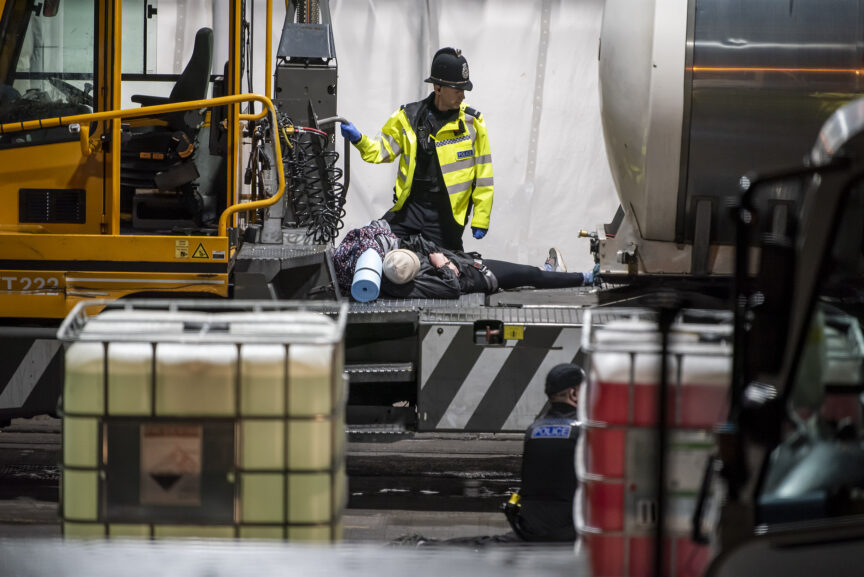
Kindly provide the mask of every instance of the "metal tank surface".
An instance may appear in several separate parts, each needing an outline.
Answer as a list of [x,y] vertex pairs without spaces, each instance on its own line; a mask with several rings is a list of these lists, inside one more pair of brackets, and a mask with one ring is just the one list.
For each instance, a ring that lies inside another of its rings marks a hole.
[[862,92],[861,64],[864,59],[864,0],[794,0],[689,0],[688,4],[666,0],[607,0],[601,37],[600,64],[601,108],[607,152],[625,218],[618,230],[601,230],[601,265],[604,271],[687,274],[731,273],[730,247],[734,233],[728,213],[729,198],[739,194],[741,177],[752,171],[764,172],[799,164],[809,151],[822,123],[839,107]]

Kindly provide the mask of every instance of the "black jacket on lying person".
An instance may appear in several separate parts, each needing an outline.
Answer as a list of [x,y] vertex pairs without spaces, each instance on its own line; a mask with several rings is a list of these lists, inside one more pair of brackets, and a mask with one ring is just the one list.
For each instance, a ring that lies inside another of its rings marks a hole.
[[[583,286],[586,282],[584,273],[551,272],[532,266],[481,258],[479,254],[444,249],[417,234],[400,240],[400,248],[414,251],[420,259],[420,269],[413,280],[401,285],[394,284],[384,277],[381,288],[383,294],[397,298],[458,298],[460,294],[479,293],[493,294],[500,289],[504,290],[525,286],[540,288],[566,288]],[[448,266],[435,267],[429,260],[429,254],[441,253],[458,269],[458,273]]]
[[[394,284],[385,275],[382,279],[381,291],[384,295],[395,298],[456,299],[462,294],[478,292],[490,293],[497,291],[497,286],[493,289],[486,277],[480,272],[474,273],[475,257],[463,252],[444,249],[419,235],[412,235],[400,241],[400,248],[411,250],[416,253],[420,261],[420,270],[412,281],[404,284]],[[432,253],[442,253],[461,271],[459,275],[449,267],[436,268],[429,260],[428,255]]]

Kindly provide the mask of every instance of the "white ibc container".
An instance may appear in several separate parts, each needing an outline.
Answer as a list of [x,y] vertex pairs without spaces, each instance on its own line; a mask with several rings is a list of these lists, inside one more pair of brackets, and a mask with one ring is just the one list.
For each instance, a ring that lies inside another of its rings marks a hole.
[[[177,315],[162,311],[132,310],[109,310],[90,320],[81,332],[94,338],[102,336],[108,344],[107,383],[108,413],[116,415],[142,415],[150,413],[153,349],[150,341],[157,335],[183,333],[184,321],[178,319]],[[67,353],[67,373],[71,362],[73,372],[82,370],[78,358],[83,362],[88,356],[87,350],[92,349],[94,356],[96,348],[103,349],[98,358],[105,353],[102,343],[87,343],[79,342],[72,345]],[[71,380],[67,377],[67,385],[72,381],[77,390],[65,396],[65,411],[73,413],[78,411],[81,403],[86,401],[87,395],[72,375]],[[110,342],[119,335],[126,337],[140,337],[141,342]],[[103,385],[104,364],[98,378],[90,381],[90,390],[98,384]],[[104,399],[90,408],[95,412],[101,412],[104,407]],[[100,390],[96,396],[104,396]],[[205,315],[194,315],[199,318]]]
[[110,343],[108,347],[108,413],[112,415],[149,415],[152,409],[151,404],[152,367],[153,347],[148,343]]
[[202,319],[207,318],[205,314],[184,315],[182,320],[175,314],[163,311],[133,310],[110,310],[102,313],[97,317],[89,320],[82,330],[83,334],[92,334],[104,333],[115,335],[142,335],[142,339],[149,340],[143,335],[152,335],[162,333],[181,333],[184,329],[184,322],[194,319]]
[[65,375],[63,398],[64,413],[91,415],[102,414],[104,410],[104,347],[102,343],[96,342],[76,342],[69,346],[66,352]]
[[230,332],[236,334],[253,334],[260,333],[263,327],[283,333],[310,334],[317,334],[334,330],[336,325],[333,320],[322,314],[308,311],[288,311],[286,312],[248,313],[227,313],[220,315],[220,319],[230,324]]
[[235,414],[235,399],[237,360],[237,349],[234,345],[218,344],[191,344],[170,342],[156,344],[156,414],[164,416],[173,415],[189,415],[226,416]]
[[[208,303],[192,303],[187,312],[181,303],[166,303],[170,310],[158,309],[159,303],[128,302],[123,310],[110,310],[91,318],[76,309],[64,323],[68,346],[64,429],[63,528],[67,536],[156,537],[235,537],[330,541],[341,538],[341,518],[346,502],[344,403],[347,393],[342,368],[344,317],[347,307],[340,307],[339,323],[323,314],[275,303],[257,304],[254,312],[222,312],[242,305],[208,307]],[[155,475],[177,475],[179,480],[162,485]],[[188,507],[179,518],[175,506]]]
[[[289,366],[288,411],[291,416],[313,416],[331,412],[333,406],[340,404],[342,399],[333,397],[334,389],[332,381],[335,363],[341,368],[341,360],[334,359],[334,346],[310,345],[290,345],[289,352]],[[341,388],[336,386],[335,394],[340,395]]]
[[256,345],[241,345],[240,351],[241,390],[240,407],[242,415],[259,416],[280,416],[285,414],[286,407],[285,390],[286,356],[286,347],[281,345],[254,344]]

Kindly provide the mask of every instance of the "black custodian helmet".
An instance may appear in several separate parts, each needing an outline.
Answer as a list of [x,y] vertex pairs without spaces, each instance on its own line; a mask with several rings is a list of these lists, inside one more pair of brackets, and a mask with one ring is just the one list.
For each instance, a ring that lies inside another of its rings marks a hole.
[[468,91],[472,90],[473,85],[469,78],[469,71],[467,60],[462,55],[461,50],[449,47],[445,47],[437,51],[432,60],[430,77],[425,80],[425,82]]

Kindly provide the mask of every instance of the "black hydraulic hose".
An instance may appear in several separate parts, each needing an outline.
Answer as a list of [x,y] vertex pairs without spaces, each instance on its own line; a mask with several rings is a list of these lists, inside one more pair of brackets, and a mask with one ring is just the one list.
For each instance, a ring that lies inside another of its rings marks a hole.
[[[283,118],[279,123],[289,128],[279,132],[286,142],[284,161],[286,165],[286,173],[290,175],[290,183],[294,212],[299,226],[307,228],[307,235],[320,245],[332,242],[344,226],[345,186],[342,181],[345,171],[336,166],[340,155],[326,146],[329,136],[326,132],[316,129],[294,126],[288,118]],[[344,119],[331,118],[315,124],[319,126]]]

